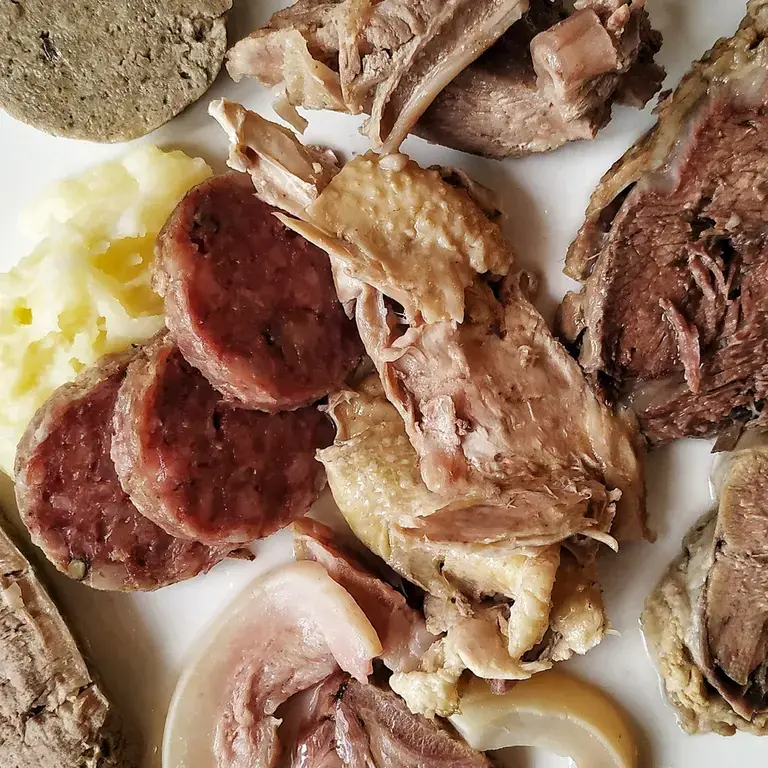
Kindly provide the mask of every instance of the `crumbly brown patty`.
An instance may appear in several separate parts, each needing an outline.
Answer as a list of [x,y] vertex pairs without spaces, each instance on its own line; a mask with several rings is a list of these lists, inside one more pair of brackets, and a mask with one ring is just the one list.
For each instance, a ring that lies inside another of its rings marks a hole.
[[0,4],[0,106],[18,119],[47,132],[68,137],[108,142],[127,140],[144,135],[171,119],[205,92],[218,73],[226,48],[225,12],[233,5],[229,0],[8,0]]

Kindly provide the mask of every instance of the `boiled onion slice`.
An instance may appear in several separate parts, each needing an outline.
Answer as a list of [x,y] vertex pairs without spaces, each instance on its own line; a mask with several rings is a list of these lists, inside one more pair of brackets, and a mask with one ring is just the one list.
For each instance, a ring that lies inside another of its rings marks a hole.
[[636,741],[630,724],[609,696],[595,686],[560,671],[548,671],[517,683],[507,694],[493,695],[485,681],[475,678],[469,684],[460,701],[460,712],[448,718],[456,729],[473,748],[483,751],[494,750],[517,746],[537,747],[572,759],[579,768],[636,768],[638,760]]
[[225,609],[199,641],[197,651],[180,677],[169,708],[163,740],[163,768],[217,768],[215,749],[216,732],[222,714],[232,699],[236,678],[242,679],[243,667],[260,684],[255,696],[264,703],[267,719],[284,699],[287,687],[293,692],[303,689],[295,680],[306,681],[305,688],[317,683],[309,678],[313,668],[320,668],[320,679],[339,667],[364,683],[371,671],[372,660],[383,651],[376,632],[354,599],[315,562],[304,561],[283,566],[255,580]]

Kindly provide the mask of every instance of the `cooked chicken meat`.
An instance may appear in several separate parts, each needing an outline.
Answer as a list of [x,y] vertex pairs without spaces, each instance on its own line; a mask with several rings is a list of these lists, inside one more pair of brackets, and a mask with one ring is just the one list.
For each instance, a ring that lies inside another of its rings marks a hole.
[[469,151],[498,156],[546,150],[576,138],[592,138],[609,119],[614,99],[641,106],[658,90],[664,71],[652,61],[662,42],[659,34],[651,29],[644,3],[633,0],[578,0],[571,12],[561,0],[449,0],[388,0],[376,2],[302,0],[272,16],[268,24],[235,45],[228,54],[228,70],[235,81],[250,75],[268,87],[283,83],[286,103],[312,108],[324,108],[371,115],[364,128],[376,149],[392,153],[411,130],[429,139]]
[[643,431],[653,443],[681,437],[714,435],[732,422],[750,420],[768,395],[768,323],[768,264],[765,247],[768,200],[763,189],[768,186],[768,40],[768,4],[763,0],[750,0],[747,16],[734,38],[721,40],[686,76],[674,94],[663,102],[657,126],[610,169],[591,198],[585,223],[569,251],[565,272],[584,283],[582,292],[569,294],[561,306],[559,324],[563,336],[580,351],[581,365],[606,386],[608,396],[633,406]]
[[86,766],[90,768],[131,768],[138,765],[138,757],[122,733],[115,711],[92,676],[63,619],[27,561],[0,527],[0,701],[0,762],[4,768],[61,768],[65,766]]
[[374,147],[386,153],[396,150],[435,97],[451,80],[486,49],[528,8],[528,0],[389,0],[363,3],[353,0],[331,4],[317,0],[302,0],[273,16],[268,25],[236,44],[228,54],[227,69],[235,81],[250,75],[269,87],[284,82],[288,102],[313,108],[328,108],[372,115],[364,127]]
[[768,446],[763,445],[737,450],[729,461],[724,477],[717,515],[708,515],[693,529],[684,543],[684,550],[647,603],[643,618],[645,634],[653,643],[668,695],[679,711],[682,728],[690,732],[713,731],[728,735],[738,729],[768,735],[768,502]]
[[[354,391],[343,392],[331,402],[331,413],[338,427],[335,445],[318,453],[337,504],[358,538],[404,577],[426,590],[425,609],[429,631],[446,634],[424,657],[420,670],[392,676],[391,685],[406,699],[413,712],[450,714],[458,703],[458,679],[465,668],[487,678],[523,679],[576,652],[583,653],[601,640],[604,628],[601,596],[587,567],[582,571],[568,553],[563,553],[563,580],[556,584],[561,557],[558,546],[515,548],[503,543],[431,542],[407,522],[446,503],[426,487],[419,472],[418,458],[396,409],[385,399],[379,377],[371,376]],[[556,607],[552,608],[554,587]]]

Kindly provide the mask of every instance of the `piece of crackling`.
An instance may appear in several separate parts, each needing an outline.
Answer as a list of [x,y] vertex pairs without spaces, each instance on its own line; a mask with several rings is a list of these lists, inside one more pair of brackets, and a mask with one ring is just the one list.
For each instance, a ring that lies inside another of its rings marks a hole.
[[506,275],[515,259],[496,222],[490,221],[465,188],[448,183],[437,169],[424,169],[403,154],[358,156],[338,171],[326,152],[302,145],[290,131],[263,119],[239,105],[223,100],[211,103],[209,113],[222,125],[231,139],[229,166],[250,173],[259,197],[296,217],[276,214],[284,224],[329,253],[338,282],[339,275],[366,283],[402,305],[407,321],[463,321],[465,308],[464,292],[479,274]]
[[558,671],[548,671],[517,683],[508,691],[500,695],[493,693],[486,681],[474,677],[464,690],[460,703],[460,711],[448,718],[459,734],[475,749],[489,751],[518,746],[536,747],[570,758],[578,768],[636,768],[638,764],[637,738],[628,717],[612,699],[599,688],[572,675]]
[[280,750],[276,709],[293,695],[317,685],[340,668],[364,684],[372,670],[372,661],[383,649],[374,628],[354,599],[318,563],[305,561],[282,566],[256,579],[220,614],[200,640],[188,666],[181,675],[172,699],[165,727],[163,750],[163,768],[216,768],[239,765],[272,766]]

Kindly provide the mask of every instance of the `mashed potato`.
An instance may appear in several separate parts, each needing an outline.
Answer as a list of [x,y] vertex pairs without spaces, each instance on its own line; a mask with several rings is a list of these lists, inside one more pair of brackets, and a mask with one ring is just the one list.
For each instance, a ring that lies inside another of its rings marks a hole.
[[69,180],[54,184],[22,216],[22,227],[40,242],[11,272],[0,276],[0,469],[12,474],[16,445],[34,412],[57,387],[73,378],[102,355],[147,339],[163,326],[162,301],[151,289],[149,272],[156,234],[186,191],[212,174],[205,162],[178,151],[166,153],[151,145],[143,145],[118,161],[105,163]]

